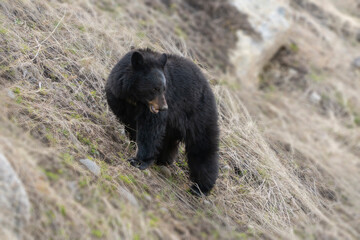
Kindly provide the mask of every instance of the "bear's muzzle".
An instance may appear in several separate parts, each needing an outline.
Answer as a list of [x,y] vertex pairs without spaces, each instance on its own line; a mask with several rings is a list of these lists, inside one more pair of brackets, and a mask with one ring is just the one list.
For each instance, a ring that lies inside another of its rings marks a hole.
[[160,111],[163,111],[168,109],[168,107],[164,94],[163,94],[156,96],[154,99],[148,102],[150,111],[155,114],[156,114]]

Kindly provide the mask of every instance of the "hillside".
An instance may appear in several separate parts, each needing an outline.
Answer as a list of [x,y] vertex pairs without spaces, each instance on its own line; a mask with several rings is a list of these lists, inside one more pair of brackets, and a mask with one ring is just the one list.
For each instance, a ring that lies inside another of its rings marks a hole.
[[[338,1],[334,0],[272,0],[285,6],[289,24],[271,51],[257,53],[261,60],[247,69],[238,59],[243,56],[244,50],[239,42],[253,38],[258,47],[267,40],[261,32],[263,25],[253,26],[257,11],[265,11],[266,4],[240,11],[232,5],[219,0],[206,1],[176,0],[135,1],[115,0],[94,1],[90,0],[71,1],[65,0],[1,0],[0,5],[0,239],[301,239],[360,239],[360,71],[360,4],[355,0]],[[136,153],[136,145],[125,136],[123,126],[119,124],[107,105],[104,94],[105,81],[112,67],[131,47],[146,48],[189,57],[203,69],[211,84],[216,96],[220,118],[221,137],[220,144],[220,176],[210,197],[197,198],[189,193],[188,171],[183,145],[180,150],[176,164],[168,168],[155,166],[143,171],[131,167],[126,160]],[[97,164],[90,170],[82,163],[83,159]]]

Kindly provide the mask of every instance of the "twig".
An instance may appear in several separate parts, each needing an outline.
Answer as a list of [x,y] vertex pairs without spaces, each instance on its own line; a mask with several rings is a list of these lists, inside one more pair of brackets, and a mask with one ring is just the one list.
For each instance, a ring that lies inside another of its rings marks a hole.
[[35,47],[39,47],[38,48],[37,52],[33,59],[31,59],[32,61],[35,60],[35,59],[38,55],[42,46],[42,44],[50,38],[55,32],[60,24],[63,20],[65,16],[66,12],[64,14],[53,30],[41,43],[37,43],[39,44]]

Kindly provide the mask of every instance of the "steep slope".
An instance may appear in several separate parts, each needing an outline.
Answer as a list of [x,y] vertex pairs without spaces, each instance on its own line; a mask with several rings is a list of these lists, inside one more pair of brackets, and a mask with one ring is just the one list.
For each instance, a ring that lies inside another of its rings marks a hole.
[[[358,19],[345,9],[333,18],[341,20],[343,15],[351,16],[353,33],[345,36],[325,24],[300,1],[291,1],[296,26],[284,45],[271,60],[258,79],[239,79],[227,71],[233,67],[228,60],[229,51],[236,46],[236,29],[242,29],[249,34],[256,34],[244,14],[238,13],[229,5],[219,5],[220,1],[213,1],[208,5],[186,1],[70,1],[17,1],[5,0],[0,3],[0,83],[2,88],[0,98],[0,152],[6,156],[21,179],[29,197],[32,208],[30,222],[17,236],[27,239],[184,239],[327,238],[355,239],[359,237],[359,137],[359,71],[350,66],[360,47],[355,39]],[[122,127],[108,109],[104,96],[104,84],[111,67],[131,46],[146,47],[191,57],[205,69],[216,94],[220,115],[221,137],[221,174],[213,194],[206,198],[198,199],[188,193],[187,167],[182,147],[176,164],[168,169],[155,167],[143,172],[130,167],[125,160],[135,154],[136,146],[125,137]],[[86,158],[96,162],[102,174],[95,176],[78,161]],[[334,10],[330,7],[321,9],[330,14]],[[215,42],[218,36],[226,36],[224,41]],[[201,25],[203,18],[209,25]]]

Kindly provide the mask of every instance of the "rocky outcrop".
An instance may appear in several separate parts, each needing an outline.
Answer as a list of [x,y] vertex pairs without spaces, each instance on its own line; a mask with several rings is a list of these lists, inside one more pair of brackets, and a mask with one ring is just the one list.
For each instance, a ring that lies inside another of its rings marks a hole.
[[231,57],[231,61],[236,68],[236,75],[239,77],[242,84],[250,86],[255,84],[255,81],[248,81],[256,78],[266,63],[276,52],[284,42],[291,25],[290,15],[287,1],[277,0],[261,0],[257,1],[239,0],[232,0],[233,3],[239,11],[247,14],[249,22],[258,35],[250,35],[242,31],[237,31],[238,39],[237,46],[232,53]]

